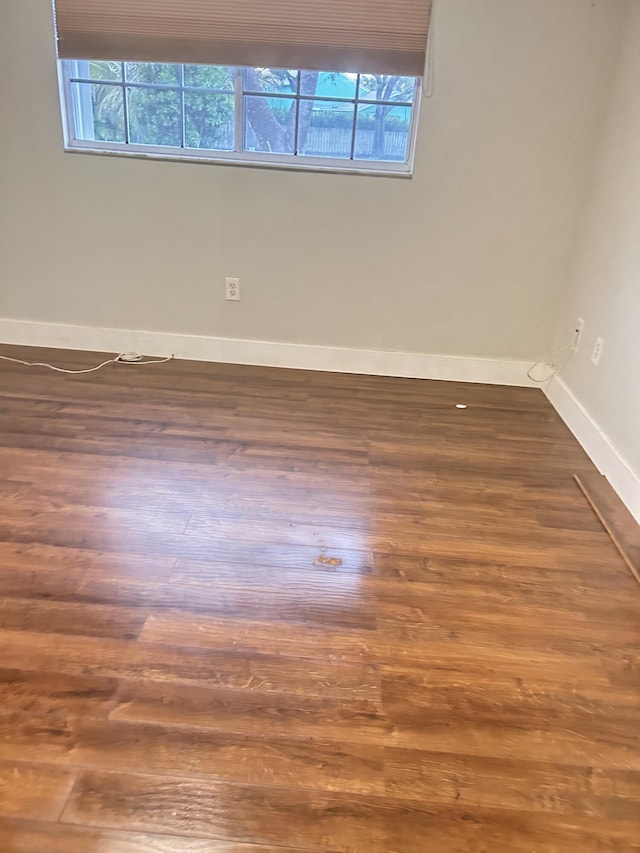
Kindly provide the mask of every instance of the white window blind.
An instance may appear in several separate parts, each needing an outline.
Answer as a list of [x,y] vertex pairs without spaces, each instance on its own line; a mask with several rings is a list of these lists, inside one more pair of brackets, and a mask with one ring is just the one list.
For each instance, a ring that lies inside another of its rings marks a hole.
[[431,0],[54,0],[59,58],[71,58],[298,68],[421,76],[424,70]]

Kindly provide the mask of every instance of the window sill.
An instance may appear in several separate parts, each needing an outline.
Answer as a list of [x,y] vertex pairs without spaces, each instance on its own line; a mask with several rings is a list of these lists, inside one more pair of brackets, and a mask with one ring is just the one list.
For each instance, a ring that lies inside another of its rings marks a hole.
[[[296,158],[296,162],[288,162],[285,156],[261,154],[259,159],[252,158],[250,154],[231,153],[221,157],[211,156],[212,152],[206,152],[206,156],[202,154],[174,154],[168,151],[130,148],[124,151],[121,147],[105,148],[92,147],[91,143],[70,144],[64,146],[65,153],[84,154],[103,156],[185,163],[193,163],[265,169],[276,169],[294,172],[311,172],[410,179],[414,176],[412,166],[402,163],[394,163],[392,169],[378,162],[369,164],[363,161],[357,165],[341,165],[339,160],[326,161],[318,161],[311,158]],[[354,161],[344,161],[350,163]]]

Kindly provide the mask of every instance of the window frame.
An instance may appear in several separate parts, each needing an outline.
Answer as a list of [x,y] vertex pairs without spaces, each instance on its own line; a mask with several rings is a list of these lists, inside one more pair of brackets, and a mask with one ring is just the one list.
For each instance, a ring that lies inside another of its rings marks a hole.
[[[77,139],[75,135],[72,84],[77,79],[68,73],[68,64],[92,60],[66,60],[58,59],[58,73],[64,147],[65,152],[181,162],[244,166],[255,168],[273,168],[297,171],[314,171],[344,174],[362,174],[411,178],[413,174],[423,82],[421,76],[416,78],[407,143],[407,161],[364,160],[359,159],[231,150],[183,148],[132,143]],[[235,105],[241,104],[241,109],[234,108],[235,126],[234,139],[244,138],[245,109],[244,100],[246,96],[297,98],[299,103],[303,100],[354,103],[354,129],[357,123],[358,105],[375,105],[382,102],[374,99],[334,98],[323,96],[285,95],[247,90],[244,85],[243,67],[237,67],[233,82]],[[184,92],[192,89],[179,84],[173,85],[133,84],[134,88],[154,88]],[[127,81],[110,81],[85,78],[81,82],[115,86],[126,90]],[[213,90],[193,87],[194,91],[217,93]],[[407,102],[397,102],[397,106],[406,106]],[[221,90],[220,94],[232,94]],[[300,80],[300,69],[296,69]]]

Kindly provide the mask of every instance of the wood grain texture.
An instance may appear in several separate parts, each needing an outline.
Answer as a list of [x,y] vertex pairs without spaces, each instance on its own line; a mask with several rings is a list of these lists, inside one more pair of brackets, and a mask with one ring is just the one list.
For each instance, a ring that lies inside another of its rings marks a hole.
[[[111,366],[94,375],[66,376],[0,363],[0,852],[5,853],[526,853],[627,853],[640,850],[640,593],[621,556],[572,479],[597,477],[588,459],[538,390],[181,362],[143,369]],[[98,359],[91,354],[6,347],[5,352],[79,368]]]
[[553,815],[541,812],[478,808],[471,811],[463,807],[419,803],[392,797],[370,797],[320,794],[301,790],[212,784],[204,785],[160,777],[89,772],[82,775],[64,811],[62,821],[68,823],[115,829],[124,824],[142,832],[163,832],[188,835],[205,835],[222,840],[281,844],[284,840],[296,846],[304,844],[312,851],[347,853],[388,853],[392,851],[423,853],[426,840],[437,850],[484,851],[495,849],[549,853],[567,850],[610,851],[637,850],[640,840],[636,821],[604,821],[596,817]]
[[40,764],[26,764],[22,762],[8,762],[0,761],[0,816],[56,821],[61,814],[75,781],[76,773],[72,771]]
[[0,599],[0,630],[31,630],[47,634],[53,633],[135,640],[139,635],[149,614],[143,608],[126,608],[113,603],[101,605],[56,600],[48,601],[17,598]]
[[0,849],[7,853],[310,853],[299,848],[247,844],[223,841],[207,838],[188,837],[166,834],[157,834],[103,830],[86,827],[12,819],[0,818]]
[[40,717],[47,719],[70,716],[79,717],[105,718],[115,705],[119,682],[114,679],[103,678],[90,675],[70,675],[23,669],[0,669],[0,720],[17,715],[31,720]]
[[6,760],[47,761],[54,765],[91,767],[135,772],[142,764],[149,772],[191,779],[215,779],[260,785],[295,786],[323,791],[350,791],[356,793],[380,793],[384,790],[382,749],[371,744],[361,745],[316,740],[310,741],[281,737],[271,738],[267,729],[258,738],[224,731],[211,732],[175,730],[165,727],[78,718],[41,718],[30,716],[0,719],[0,758]]
[[269,618],[291,623],[338,628],[359,628],[373,630],[376,626],[376,618],[359,586],[355,589],[348,576],[333,579],[327,591],[326,575],[321,572],[312,572],[310,577],[298,579],[297,583],[283,579],[283,583],[243,584],[239,578],[235,584],[213,583],[155,583],[151,585],[144,582],[98,577],[92,572],[84,578],[76,596],[91,606],[115,603],[125,609],[138,607],[159,612],[166,610],[182,610],[190,613],[236,617],[237,621],[254,616],[257,620]]
[[377,642],[376,632],[366,632],[343,629],[319,628],[307,625],[287,624],[285,632],[277,621],[241,620],[175,612],[171,614],[152,613],[146,621],[139,639],[149,643],[163,643],[194,647],[202,649],[233,650],[250,654],[265,652],[276,655],[294,656],[302,650],[313,650],[313,656],[325,660],[340,660],[360,662],[374,659]]
[[381,702],[308,697],[302,702],[294,695],[206,688],[145,682],[124,684],[119,692],[109,719],[160,724],[191,729],[209,729],[255,736],[267,733],[281,737],[327,739],[341,743],[380,745],[391,730],[391,725],[382,710]]
[[446,753],[395,749],[388,749],[386,753],[385,776],[388,793],[398,797],[423,802],[448,804],[453,801],[462,807],[498,808],[519,811],[533,808],[537,811],[575,815],[590,815],[610,820],[635,820],[640,812],[640,776],[636,771],[614,770],[596,770],[534,761],[522,762],[516,759],[498,759]]
[[9,668],[48,670],[73,675],[88,672],[103,676],[136,680],[150,678],[162,681],[223,686],[238,689],[293,693],[302,696],[334,696],[352,699],[378,699],[380,695],[380,680],[377,667],[371,663],[328,661],[312,658],[214,651],[177,646],[119,641],[81,636],[50,635],[26,631],[0,631],[0,659]]

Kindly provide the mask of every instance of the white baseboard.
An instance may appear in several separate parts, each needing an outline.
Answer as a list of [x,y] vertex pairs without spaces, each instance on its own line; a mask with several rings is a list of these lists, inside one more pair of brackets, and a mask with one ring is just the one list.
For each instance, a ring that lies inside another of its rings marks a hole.
[[535,384],[527,377],[528,362],[470,357],[357,349],[199,336],[45,323],[0,318],[0,343],[116,353],[134,351],[154,356],[174,355],[183,359],[350,373],[530,387]]
[[599,470],[607,479],[636,520],[640,523],[640,477],[634,472],[615,447],[609,438],[582,405],[561,378],[555,377],[546,387],[545,392],[551,403]]

